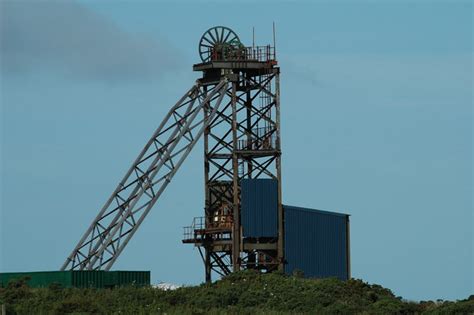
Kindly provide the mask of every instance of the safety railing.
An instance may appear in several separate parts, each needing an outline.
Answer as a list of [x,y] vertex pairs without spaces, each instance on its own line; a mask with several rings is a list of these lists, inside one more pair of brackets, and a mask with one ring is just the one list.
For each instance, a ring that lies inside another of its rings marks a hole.
[[197,231],[206,229],[205,228],[205,218],[203,217],[194,217],[192,224],[189,226],[183,227],[183,240],[193,240],[197,238]]
[[275,47],[273,47],[269,45],[265,46],[247,47],[246,48],[246,54],[247,60],[263,61],[263,62],[275,60],[276,58]]
[[248,139],[241,139],[237,141],[237,149],[240,151],[250,151],[269,150],[273,150],[277,148],[276,139],[277,141],[276,135],[275,128],[263,127],[261,128],[257,128],[252,130],[252,136]]
[[274,47],[268,45],[266,46],[244,47],[240,47],[226,46],[215,49],[216,48],[209,48],[206,53],[210,58],[210,61],[252,61],[267,62],[276,60],[276,52]]
[[205,217],[195,217],[191,225],[189,226],[183,227],[183,241],[192,241],[201,240],[204,234],[209,233],[213,234],[213,231],[219,230],[220,232],[225,231],[232,229],[233,222],[233,218],[231,214],[217,214],[212,216],[208,222],[206,222]]

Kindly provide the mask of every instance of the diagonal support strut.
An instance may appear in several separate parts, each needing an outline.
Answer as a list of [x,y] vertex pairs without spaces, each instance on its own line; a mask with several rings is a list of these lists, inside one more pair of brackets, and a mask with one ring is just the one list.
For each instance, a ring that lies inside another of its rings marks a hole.
[[[227,79],[223,78],[219,83],[210,88],[197,83],[172,107],[124,177],[100,211],[62,266],[60,270],[109,270],[159,198],[195,145],[202,135],[205,129],[214,118],[228,90]],[[209,115],[199,118],[199,113],[203,113],[205,107],[210,108]]]

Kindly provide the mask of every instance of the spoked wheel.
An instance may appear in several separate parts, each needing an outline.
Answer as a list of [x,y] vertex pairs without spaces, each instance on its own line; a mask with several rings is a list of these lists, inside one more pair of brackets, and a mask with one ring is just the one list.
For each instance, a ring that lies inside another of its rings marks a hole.
[[203,62],[208,62],[211,60],[211,56],[212,50],[225,45],[233,45],[240,42],[239,38],[236,33],[227,27],[221,26],[216,26],[206,31],[201,38],[199,44],[199,51],[200,57]]

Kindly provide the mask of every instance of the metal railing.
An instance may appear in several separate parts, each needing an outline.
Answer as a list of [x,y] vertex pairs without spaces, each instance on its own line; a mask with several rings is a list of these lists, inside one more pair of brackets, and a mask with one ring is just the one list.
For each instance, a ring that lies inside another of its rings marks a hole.
[[183,240],[192,240],[196,239],[198,234],[197,235],[196,231],[205,229],[205,218],[203,217],[194,217],[193,221],[191,226],[182,227],[184,231]]
[[252,129],[252,137],[249,139],[242,139],[238,140],[237,145],[237,149],[240,151],[250,151],[269,150],[273,150],[277,148],[276,141],[276,132],[275,128],[265,127],[260,128]]
[[193,218],[193,223],[189,226],[183,227],[183,241],[197,240],[201,240],[206,232],[212,232],[213,229],[223,230],[228,230],[232,229],[233,222],[233,218],[231,214],[219,214],[213,216],[210,222],[206,222],[205,217],[197,217]]
[[275,47],[273,47],[269,45],[265,46],[247,47],[245,47],[246,51],[246,56],[247,60],[263,61],[263,62],[276,60],[276,56]]
[[239,48],[237,47],[227,47],[225,46],[218,49],[213,48],[209,48],[206,53],[209,57],[210,61],[250,61],[267,62],[276,60],[276,52],[274,47],[268,45],[266,46],[244,47]]

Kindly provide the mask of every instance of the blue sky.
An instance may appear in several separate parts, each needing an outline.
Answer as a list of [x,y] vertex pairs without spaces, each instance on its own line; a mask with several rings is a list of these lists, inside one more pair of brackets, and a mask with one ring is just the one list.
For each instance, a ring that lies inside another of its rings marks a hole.
[[[172,104],[192,85],[198,74],[191,71],[192,64],[198,62],[197,45],[202,32],[215,25],[227,25],[236,31],[244,43],[251,44],[254,26],[258,45],[272,42],[272,22],[276,21],[278,58],[281,66],[283,173],[283,196],[286,204],[351,213],[352,276],[391,288],[395,293],[409,299],[460,299],[473,293],[474,269],[472,181],[473,35],[472,3],[468,1],[283,1],[243,2],[237,5],[227,1],[94,1],[68,2],[1,1],[1,170],[0,271],[57,270]],[[190,224],[193,217],[203,215],[203,176],[202,145],[198,144],[116,264],[115,269],[151,270],[153,281],[193,284],[203,281],[203,267],[197,250],[181,244],[182,226]]]

